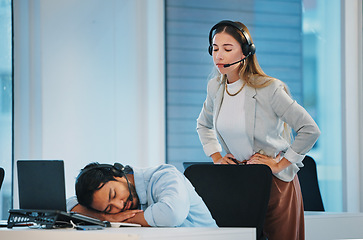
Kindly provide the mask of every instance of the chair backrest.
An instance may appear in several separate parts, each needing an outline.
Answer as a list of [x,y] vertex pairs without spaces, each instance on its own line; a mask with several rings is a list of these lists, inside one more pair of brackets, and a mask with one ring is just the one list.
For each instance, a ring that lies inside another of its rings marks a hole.
[[303,198],[304,208],[305,211],[325,211],[320,191],[318,181],[316,164],[313,158],[309,156],[305,156],[303,161],[304,167],[301,168],[298,173],[298,176],[301,188]]
[[188,168],[189,166],[194,165],[201,165],[199,164],[203,165],[207,164],[211,165],[215,164],[211,161],[207,162],[183,162],[183,164],[184,170]]
[[5,173],[4,169],[1,167],[0,168],[0,190],[4,179]]
[[270,194],[272,175],[270,168],[265,165],[221,165],[200,164],[190,166],[185,170],[184,174],[190,181],[207,206],[216,222],[219,227],[256,227],[256,239],[263,239],[263,227]]

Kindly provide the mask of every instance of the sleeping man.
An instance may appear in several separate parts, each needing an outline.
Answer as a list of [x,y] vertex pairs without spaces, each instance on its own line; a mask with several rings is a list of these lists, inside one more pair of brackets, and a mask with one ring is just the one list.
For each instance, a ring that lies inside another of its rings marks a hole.
[[69,198],[66,205],[69,210],[112,222],[124,222],[141,224],[142,226],[169,227],[217,227],[217,226],[208,209],[199,195],[195,192],[194,188],[187,178],[173,166],[166,164],[155,167],[142,169],[132,168],[128,166],[124,167],[118,163],[111,165],[107,164],[91,163],[81,170],[76,180],[76,197]]

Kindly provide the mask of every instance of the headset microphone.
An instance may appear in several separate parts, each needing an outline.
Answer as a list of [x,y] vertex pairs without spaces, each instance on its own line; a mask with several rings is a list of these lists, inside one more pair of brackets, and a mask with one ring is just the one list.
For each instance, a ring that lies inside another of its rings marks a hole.
[[230,64],[224,64],[223,67],[226,68],[238,63],[243,61],[250,55],[247,55],[247,56],[240,60]]

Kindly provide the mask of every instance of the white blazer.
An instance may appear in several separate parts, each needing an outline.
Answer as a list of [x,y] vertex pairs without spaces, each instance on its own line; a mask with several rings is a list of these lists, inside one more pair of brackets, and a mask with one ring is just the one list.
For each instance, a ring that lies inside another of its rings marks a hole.
[[[317,140],[320,134],[319,128],[307,111],[289,96],[284,89],[284,84],[279,80],[275,80],[268,86],[261,88],[254,88],[246,85],[244,91],[246,91],[245,106],[245,115],[247,134],[253,148],[254,152],[262,152],[266,155],[273,157],[277,156],[279,152],[283,152],[285,158],[291,162],[291,165],[279,173],[274,175],[284,181],[288,182],[292,180],[300,168],[304,165],[300,162],[304,159],[306,153],[310,150]],[[225,83],[216,78],[209,81],[207,91],[207,97],[205,101],[201,112],[197,120],[197,131],[205,153],[208,156],[214,153],[223,151],[221,145],[226,152],[230,153],[228,147],[224,142],[220,135],[216,130],[215,125],[220,109],[222,103],[225,90]],[[294,129],[297,134],[292,144],[282,137],[282,133],[284,128],[284,122]]]

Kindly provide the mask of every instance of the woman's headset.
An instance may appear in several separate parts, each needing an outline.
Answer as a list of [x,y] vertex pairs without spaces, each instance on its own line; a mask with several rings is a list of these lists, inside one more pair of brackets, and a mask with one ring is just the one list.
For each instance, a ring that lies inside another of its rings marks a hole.
[[235,22],[227,20],[223,20],[213,26],[210,31],[209,36],[209,44],[208,51],[211,56],[213,52],[213,31],[217,29],[218,27],[223,25],[227,26],[231,26],[239,30],[245,38],[246,39],[246,43],[241,46],[243,54],[247,57],[247,56],[252,55],[254,54],[256,50],[255,46],[252,42],[250,36],[243,30],[242,26],[241,26]]

